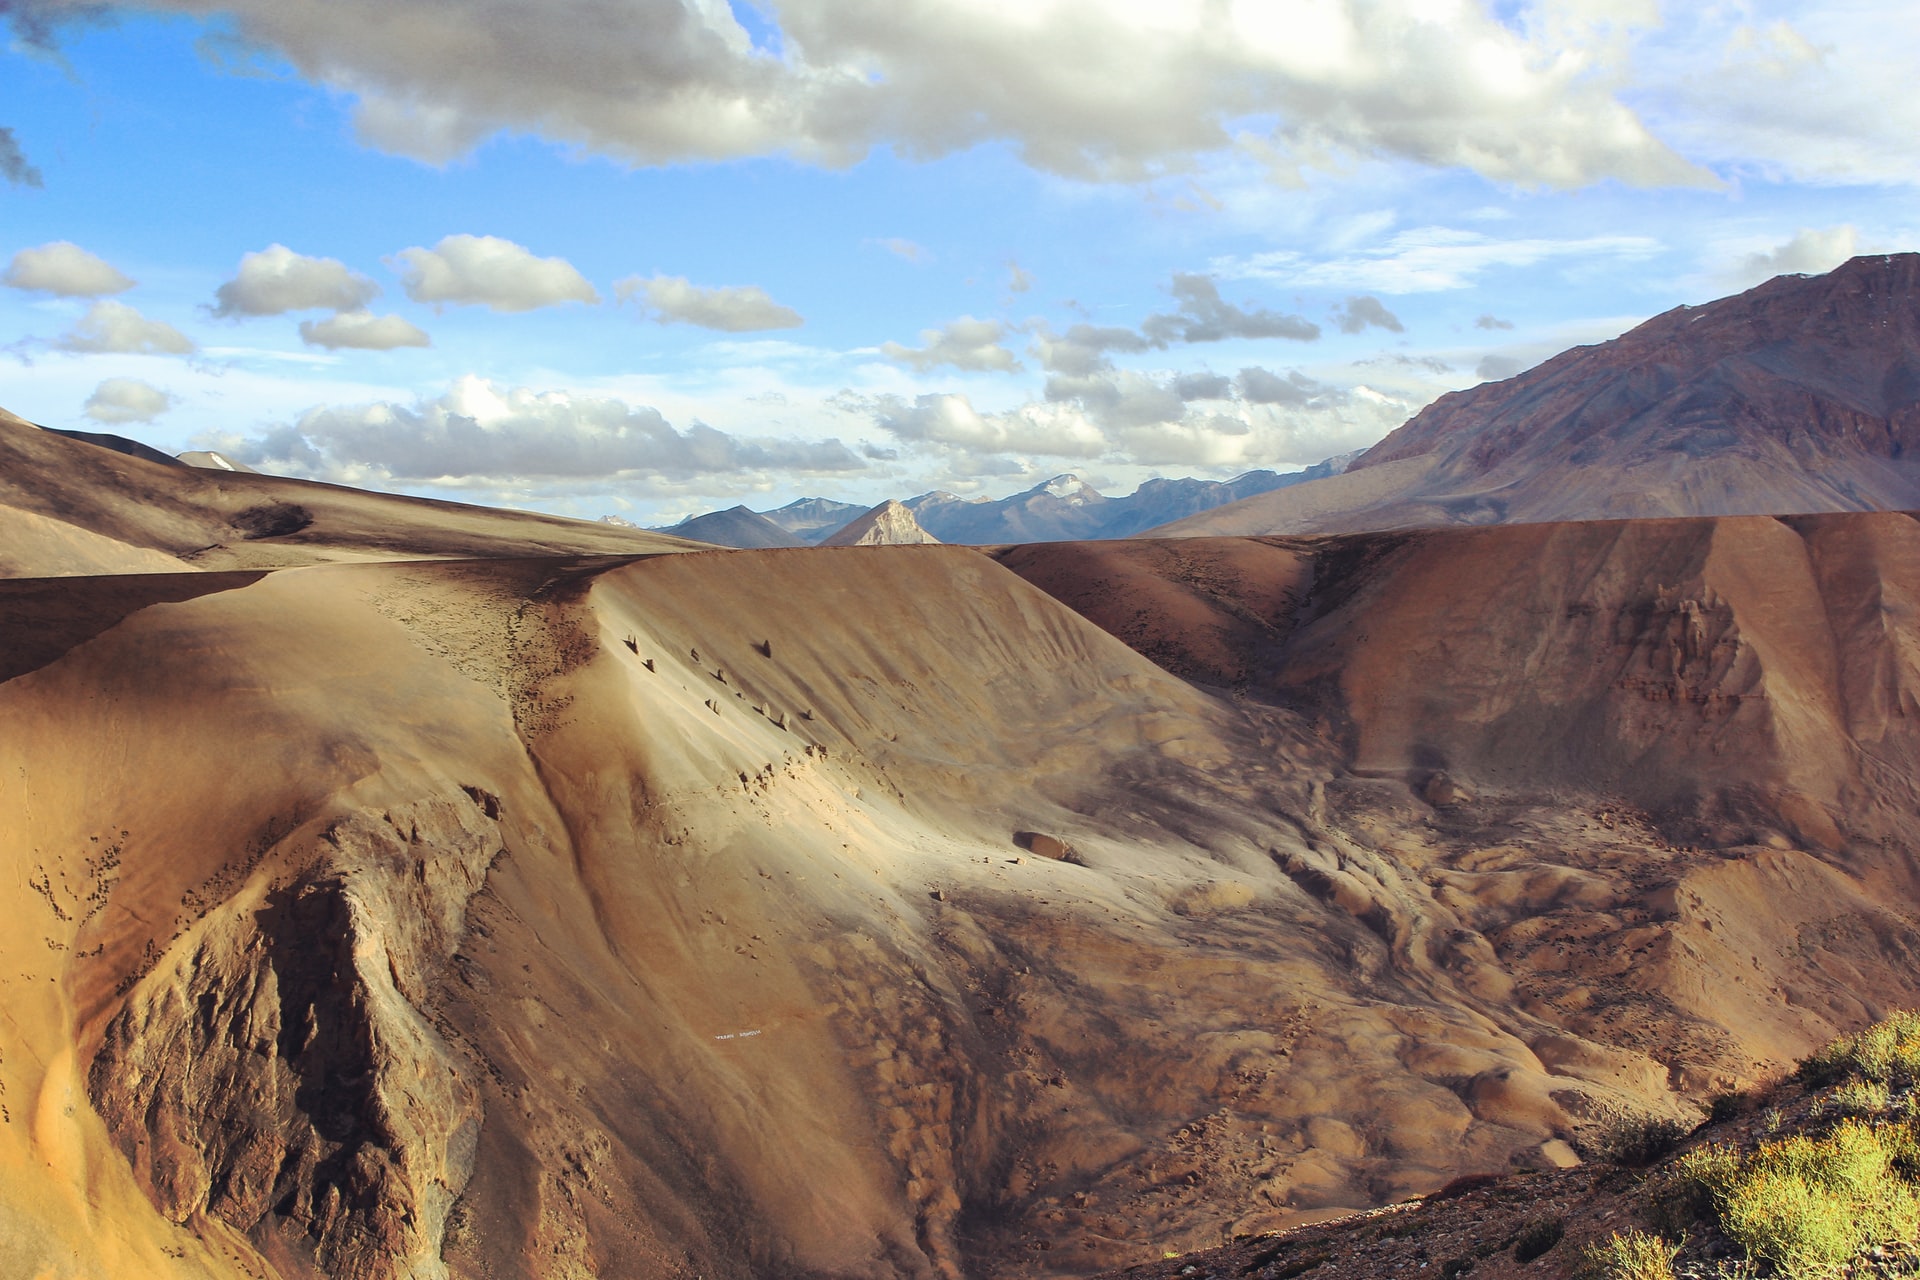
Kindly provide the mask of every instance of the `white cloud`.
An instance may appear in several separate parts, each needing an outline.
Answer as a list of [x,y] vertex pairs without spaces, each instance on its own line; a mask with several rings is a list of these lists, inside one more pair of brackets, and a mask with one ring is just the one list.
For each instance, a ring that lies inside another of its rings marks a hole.
[[137,283],[99,257],[69,241],[55,241],[39,246],[20,250],[13,257],[3,279],[5,284],[16,289],[40,291],[68,297],[98,297],[123,292]]
[[1293,251],[1275,251],[1243,257],[1218,259],[1212,264],[1217,274],[1228,279],[1267,279],[1297,287],[1347,288],[1396,295],[1470,288],[1483,273],[1498,267],[1527,267],[1558,259],[1611,259],[1622,262],[1645,261],[1664,247],[1654,238],[1635,235],[1608,235],[1567,239],[1527,238],[1497,239],[1478,232],[1435,226],[1401,231],[1377,247],[1318,261]]
[[233,444],[234,457],[277,470],[356,483],[505,484],[657,477],[672,479],[779,471],[794,474],[847,473],[866,465],[838,440],[812,441],[742,437],[697,423],[681,432],[655,409],[614,398],[501,387],[478,376],[466,376],[443,395],[406,404],[389,401],[310,409],[295,422]]
[[649,279],[636,276],[617,281],[614,288],[617,299],[642,298],[658,322],[665,324],[680,322],[725,332],[751,332],[795,328],[805,323],[798,311],[774,301],[763,289],[753,286],[702,287],[691,284],[685,277],[655,276]]
[[1001,322],[964,316],[939,329],[923,330],[920,336],[923,346],[914,349],[895,342],[884,343],[880,349],[887,358],[924,373],[943,366],[969,371],[1015,371],[1023,368],[1014,353],[1000,344],[1008,329]]
[[86,416],[98,422],[116,424],[151,421],[174,405],[174,396],[138,379],[120,377],[103,380],[89,397],[84,409]]
[[140,354],[189,354],[196,349],[195,342],[173,326],[147,317],[130,305],[110,300],[103,300],[93,304],[73,328],[53,344],[60,349],[83,353]]
[[[1238,134],[1257,133],[1279,153],[1376,155],[1471,170],[1496,181],[1570,188],[1610,177],[1641,185],[1701,181],[1701,174],[1653,136],[1616,94],[1632,64],[1626,29],[1619,23],[1502,20],[1489,5],[1418,0],[1331,0],[1283,5],[1264,0],[776,0],[761,11],[779,32],[759,45],[722,0],[629,0],[614,11],[595,0],[478,0],[454,6],[420,0],[221,0],[243,37],[280,50],[301,73],[354,96],[362,137],[387,149],[443,163],[500,131],[528,131],[644,164],[778,154],[846,166],[879,146],[920,158],[1005,140],[1036,167],[1076,177],[1128,179],[1191,167],[1197,155],[1228,149]],[[201,15],[205,0],[162,0],[164,6]],[[38,0],[36,7],[67,7],[73,0]]]
[[1490,313],[1483,313],[1474,322],[1476,328],[1484,330],[1512,330],[1515,326],[1513,322],[1496,316]]
[[1843,224],[1827,229],[1803,228],[1787,241],[1769,250],[1753,253],[1743,259],[1735,275],[1742,284],[1755,284],[1782,274],[1819,274],[1832,270],[1859,252],[1858,233],[1851,224]]
[[323,320],[300,322],[299,331],[304,343],[331,349],[389,350],[406,347],[429,347],[432,341],[425,332],[399,315],[375,316],[364,310],[342,312]]
[[1105,353],[1112,351],[1139,353],[1150,349],[1154,345],[1132,329],[1121,326],[1099,326],[1086,323],[1075,323],[1062,336],[1043,326],[1036,328],[1032,348],[1046,371],[1076,376],[1086,375],[1110,366]]
[[1009,275],[1007,287],[1009,292],[1017,294],[1028,292],[1034,283],[1034,277],[1016,261],[1008,261],[1007,266]]
[[408,296],[417,302],[488,306],[496,312],[522,312],[572,301],[598,303],[598,294],[579,272],[561,257],[539,258],[519,244],[498,237],[458,234],[445,237],[432,249],[411,247],[394,256]]
[[276,242],[266,249],[243,255],[234,278],[217,287],[214,314],[224,317],[277,315],[292,311],[320,309],[343,311],[363,308],[379,291],[379,285],[335,259],[304,256]]

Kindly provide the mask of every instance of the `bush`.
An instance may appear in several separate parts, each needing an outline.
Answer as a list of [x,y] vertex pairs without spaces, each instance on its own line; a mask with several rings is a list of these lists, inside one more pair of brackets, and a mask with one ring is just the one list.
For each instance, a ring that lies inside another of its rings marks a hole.
[[1675,1280],[1672,1262],[1679,1250],[1660,1237],[1636,1230],[1615,1234],[1606,1241],[1590,1245],[1584,1250],[1580,1266],[1576,1273],[1580,1280]]
[[1722,1231],[1754,1258],[1764,1260],[1788,1275],[1812,1277],[1832,1275],[1866,1247],[1920,1241],[1920,1199],[1895,1170],[1895,1157],[1907,1155],[1913,1136],[1901,1129],[1878,1129],[1847,1119],[1823,1139],[1799,1135],[1764,1145],[1746,1158],[1726,1147],[1709,1146],[1690,1153],[1677,1164],[1675,1193],[1707,1202]]
[[1671,1154],[1690,1133],[1686,1126],[1669,1118],[1649,1116],[1630,1116],[1613,1122],[1585,1144],[1588,1157],[1630,1168],[1644,1168]]
[[1799,1069],[1800,1078],[1811,1087],[1823,1087],[1855,1076],[1885,1084],[1911,1085],[1920,1082],[1920,1013],[1903,1011],[1892,1014],[1855,1035],[1838,1038],[1802,1062]]
[[1831,1110],[1841,1116],[1854,1117],[1872,1117],[1885,1113],[1891,1107],[1891,1093],[1887,1084],[1872,1079],[1853,1079],[1841,1084],[1834,1092],[1829,1104]]

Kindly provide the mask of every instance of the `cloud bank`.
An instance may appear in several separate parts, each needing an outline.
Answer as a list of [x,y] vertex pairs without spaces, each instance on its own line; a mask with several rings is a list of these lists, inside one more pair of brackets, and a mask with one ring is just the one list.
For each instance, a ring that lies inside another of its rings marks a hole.
[[346,406],[320,406],[254,439],[221,443],[237,459],[288,473],[357,483],[504,484],[681,480],[778,470],[800,474],[859,471],[866,465],[839,440],[807,441],[740,437],[697,423],[683,431],[673,427],[657,410],[612,398],[502,387],[484,378],[467,375],[440,396],[402,403],[388,401]]
[[[1568,188],[1611,178],[1637,185],[1703,182],[1705,176],[1658,139],[1614,92],[1626,74],[1632,29],[1654,24],[1646,8],[1537,3],[1499,14],[1491,5],[1406,0],[1329,0],[1289,6],[1266,0],[1032,0],[1018,5],[959,0],[770,0],[762,12],[778,32],[759,43],[720,0],[631,0],[611,10],[598,0],[220,0],[161,0],[158,8],[229,14],[244,38],[278,50],[305,76],[353,96],[360,135],[378,147],[441,164],[502,131],[530,132],[644,165],[782,154],[844,167],[882,146],[912,157],[939,156],[993,141],[1011,144],[1033,167],[1077,178],[1129,180],[1192,168],[1197,157],[1252,140],[1282,168],[1345,153],[1467,169],[1498,182]],[[15,0],[15,22],[86,11],[89,0]]]

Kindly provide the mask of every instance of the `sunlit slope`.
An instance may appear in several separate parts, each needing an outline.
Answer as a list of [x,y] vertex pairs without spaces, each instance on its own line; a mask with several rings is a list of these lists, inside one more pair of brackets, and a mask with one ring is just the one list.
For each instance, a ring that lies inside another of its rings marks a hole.
[[[1917,1000],[1894,853],[1850,844],[1826,853],[1788,832],[1691,854],[1603,796],[1570,789],[1434,808],[1397,776],[1354,776],[1345,728],[1321,709],[1217,696],[1160,667],[983,555],[954,547],[883,547],[600,559],[340,565],[249,575],[87,581],[88,595],[18,583],[9,599],[59,634],[0,682],[0,852],[15,930],[1,939],[0,1194],[25,1275],[904,1276],[1086,1274],[1322,1209],[1377,1203],[1476,1169],[1566,1158],[1564,1138],[1624,1107],[1677,1110],[1765,1058],[1797,1055],[1874,1000]],[[1390,555],[1314,561],[1318,590],[1360,606]],[[1844,917],[1817,967],[1779,941]],[[1459,661],[1402,672],[1410,700],[1474,667]],[[1387,662],[1342,698],[1391,683]],[[1362,765],[1391,774],[1384,735]]]

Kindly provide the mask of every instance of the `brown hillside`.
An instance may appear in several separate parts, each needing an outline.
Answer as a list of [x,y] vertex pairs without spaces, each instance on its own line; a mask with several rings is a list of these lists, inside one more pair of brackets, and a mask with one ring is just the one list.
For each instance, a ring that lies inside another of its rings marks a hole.
[[0,583],[21,647],[0,683],[0,881],[15,928],[0,941],[0,1272],[163,1276],[1081,1276],[1439,1187],[1460,1173],[1564,1163],[1580,1135],[1622,1113],[1679,1114],[1895,1004],[1915,1004],[1913,520],[1879,515],[1490,529],[1357,538],[1020,548],[1003,558],[942,546],[325,565],[266,573]]

